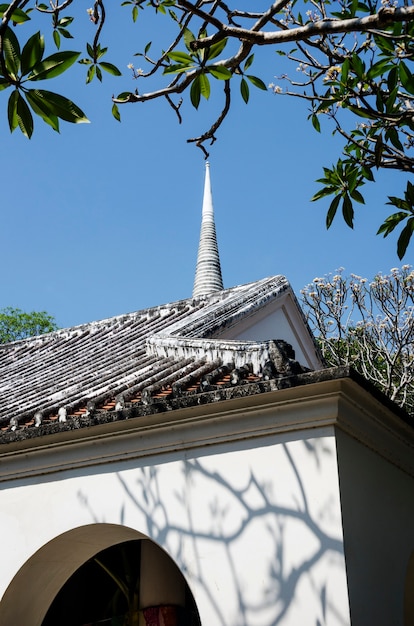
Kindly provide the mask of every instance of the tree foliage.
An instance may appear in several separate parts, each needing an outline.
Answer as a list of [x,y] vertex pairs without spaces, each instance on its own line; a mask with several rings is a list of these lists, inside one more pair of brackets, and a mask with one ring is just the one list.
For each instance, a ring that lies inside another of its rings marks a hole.
[[44,312],[34,312],[27,313],[18,308],[7,307],[0,310],[0,343],[6,343],[33,336],[42,334],[56,330],[57,326],[54,317]]
[[[414,190],[407,177],[414,169],[414,77],[412,71],[414,48],[414,6],[407,0],[279,0],[275,2],[257,1],[253,7],[243,0],[228,2],[217,0],[123,0],[118,4],[131,13],[131,20],[146,33],[146,16],[155,12],[161,28],[148,32],[148,42],[136,53],[143,67],[129,65],[136,88],[113,97],[113,116],[120,121],[120,105],[164,98],[182,121],[182,99],[187,98],[196,109],[218,86],[223,92],[223,109],[203,133],[190,139],[207,154],[206,144],[215,140],[218,129],[230,111],[234,91],[247,103],[252,88],[266,90],[267,86],[254,64],[256,47],[268,46],[282,57],[284,71],[270,87],[273,92],[305,100],[309,109],[309,117],[315,129],[320,132],[322,119],[329,120],[344,142],[343,153],[335,165],[325,168],[320,190],[312,198],[317,200],[331,196],[326,223],[329,228],[339,208],[348,226],[353,227],[355,204],[365,202],[361,190],[380,168],[396,170],[405,174],[406,189],[402,194],[389,196],[388,201],[394,212],[380,225],[378,233],[386,237],[398,227],[400,231],[397,247],[398,257],[403,258],[414,229]],[[63,42],[72,40],[74,17],[65,13],[70,8],[86,11],[77,0],[50,0],[48,5],[31,0],[14,0],[9,4],[0,5],[0,89],[12,88],[8,100],[8,120],[11,131],[18,128],[30,138],[33,131],[33,115],[38,116],[58,131],[60,119],[74,123],[87,121],[83,112],[66,97],[37,87],[40,80],[54,79],[78,61],[86,66],[86,82],[102,79],[105,72],[119,77],[121,70],[105,59],[108,48],[104,43],[108,0],[94,0],[87,12],[96,29],[93,40],[86,43],[87,56],[79,60],[80,52],[60,50]],[[37,24],[41,17],[48,18],[56,51],[45,56],[45,40],[39,29],[27,37],[28,24]],[[145,80],[156,88],[143,93],[141,86]]]
[[340,269],[337,274],[316,279],[302,290],[304,309],[309,323],[318,341],[328,366],[350,365],[384,392],[390,398],[409,412],[414,415],[414,270],[408,265],[404,265],[401,269],[393,268],[388,276],[379,274],[370,282],[356,275],[345,277]]

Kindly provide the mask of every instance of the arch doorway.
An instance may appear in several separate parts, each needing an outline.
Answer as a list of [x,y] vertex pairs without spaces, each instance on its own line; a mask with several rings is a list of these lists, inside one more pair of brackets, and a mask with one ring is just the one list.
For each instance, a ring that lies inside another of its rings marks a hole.
[[94,524],[69,531],[51,541],[33,555],[17,574],[8,588],[0,604],[0,623],[4,626],[14,626],[20,623],[29,626],[202,626],[194,599],[184,577],[175,563],[159,546],[143,535],[132,529],[109,524]]

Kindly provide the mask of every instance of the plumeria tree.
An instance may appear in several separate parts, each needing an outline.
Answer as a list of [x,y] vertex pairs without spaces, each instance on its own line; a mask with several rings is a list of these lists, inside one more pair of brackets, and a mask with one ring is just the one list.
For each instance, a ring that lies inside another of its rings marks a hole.
[[303,305],[309,323],[316,337],[328,366],[351,365],[367,379],[372,382],[394,401],[414,415],[414,271],[410,265],[404,265],[401,269],[393,268],[388,275],[377,274],[371,282],[356,275],[345,277],[342,270],[333,275],[317,278],[302,290]]
[[[227,2],[220,0],[119,0],[118,9],[130,12],[131,19],[148,39],[139,51],[131,41],[131,54],[138,56],[137,63],[130,63],[129,87],[113,99],[113,115],[120,121],[120,105],[164,99],[181,123],[183,112],[182,102],[187,98],[196,109],[216,88],[222,93],[223,103],[219,113],[198,136],[188,139],[207,153],[207,145],[216,139],[219,128],[230,112],[233,96],[240,97],[248,104],[251,88],[268,90],[269,78],[255,61],[255,49],[266,47],[274,54],[276,82],[271,81],[270,88],[275,94],[300,98],[307,103],[309,117],[316,131],[320,131],[324,120],[329,121],[333,130],[343,137],[343,153],[334,165],[325,168],[315,200],[331,196],[326,223],[329,228],[339,208],[348,226],[353,227],[355,203],[363,203],[362,187],[382,168],[403,172],[405,191],[387,198],[394,211],[379,227],[378,233],[387,237],[396,227],[400,228],[397,251],[400,258],[404,256],[414,228],[414,191],[409,179],[414,167],[414,78],[412,73],[414,22],[414,5],[408,0],[259,0],[253,4],[242,0]],[[93,0],[88,10],[79,0],[49,0],[48,4],[33,0],[14,0],[0,6],[0,88],[8,92],[8,120],[11,131],[18,128],[30,138],[33,131],[33,116],[38,116],[57,131],[61,120],[75,123],[87,121],[85,114],[68,98],[42,88],[42,81],[56,78],[78,61],[86,66],[86,82],[102,79],[104,74],[121,75],[119,68],[107,59],[108,47],[104,40],[112,30],[106,12],[117,0]],[[95,27],[94,37],[86,45],[86,57],[79,52],[63,49],[74,37],[74,19],[90,19]],[[55,49],[51,54],[45,52],[45,32],[49,29]]]

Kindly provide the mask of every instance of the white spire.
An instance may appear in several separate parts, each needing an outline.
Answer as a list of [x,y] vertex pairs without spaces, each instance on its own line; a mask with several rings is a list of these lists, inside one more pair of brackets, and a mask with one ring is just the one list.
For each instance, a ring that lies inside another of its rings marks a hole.
[[206,167],[202,214],[202,220],[197,261],[196,272],[193,291],[193,297],[209,294],[223,289],[223,285],[219,255],[217,243],[214,216],[210,178],[210,171],[209,164],[207,161]]

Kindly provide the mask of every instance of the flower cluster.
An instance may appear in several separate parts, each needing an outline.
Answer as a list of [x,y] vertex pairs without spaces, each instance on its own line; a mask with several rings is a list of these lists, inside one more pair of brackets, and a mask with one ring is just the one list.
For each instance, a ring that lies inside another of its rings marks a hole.
[[311,10],[308,10],[306,13],[307,16],[311,22],[315,22],[321,20],[321,16],[319,12]]
[[282,87],[278,86],[280,85],[275,85],[274,83],[270,83],[268,86],[269,89],[273,91],[273,93],[278,94],[282,93],[283,91]]

